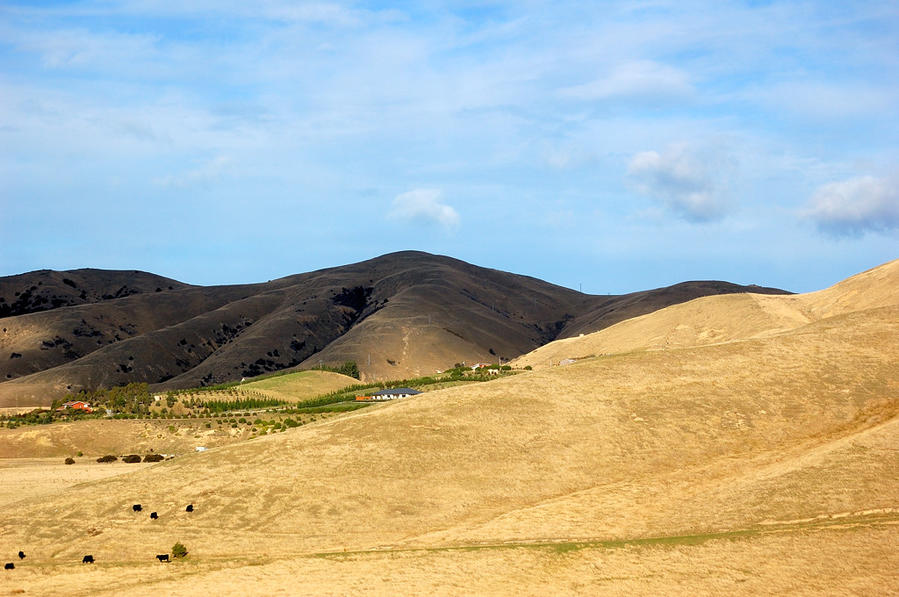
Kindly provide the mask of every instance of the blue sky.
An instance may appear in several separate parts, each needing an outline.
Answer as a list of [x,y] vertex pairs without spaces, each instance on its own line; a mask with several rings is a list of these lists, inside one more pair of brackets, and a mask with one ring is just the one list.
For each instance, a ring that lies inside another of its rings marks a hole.
[[146,270],[196,284],[256,282],[407,249],[434,252],[596,293],[629,292],[693,279],[722,279],[809,291],[899,256],[899,3],[885,2],[704,2],[651,0],[627,2],[290,2],[97,0],[82,2],[6,2],[0,5],[0,275],[82,267]]

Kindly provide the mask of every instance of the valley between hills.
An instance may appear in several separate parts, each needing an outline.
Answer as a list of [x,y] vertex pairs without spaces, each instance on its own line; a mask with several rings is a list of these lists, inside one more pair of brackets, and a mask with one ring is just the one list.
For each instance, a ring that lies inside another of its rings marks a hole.
[[[207,290],[153,277],[120,290],[119,280],[80,298],[87,279],[51,271],[42,285],[4,317],[4,349],[22,354],[0,387],[5,406],[41,404],[43,392],[144,381],[162,395],[178,396],[165,419],[87,420],[0,429],[0,554],[16,566],[2,577],[6,594],[77,595],[220,594],[348,595],[891,594],[899,578],[899,259],[807,295],[706,281],[618,297],[593,297],[533,280],[420,253],[404,253],[252,286]],[[351,360],[359,364],[361,381],[307,371],[245,382],[263,397],[295,395],[276,426],[259,413],[260,423],[206,423],[186,389],[235,379],[248,364],[267,357],[287,372]],[[461,360],[495,362],[501,357],[509,369],[489,380],[465,374],[423,382],[421,395],[340,412],[307,410],[323,391],[342,401],[341,387],[434,374]],[[151,450],[175,455],[159,463],[96,463],[97,455]],[[191,346],[194,355],[180,373],[165,363]],[[187,547],[188,557],[160,563],[177,541]],[[77,344],[71,330],[83,321],[92,329]],[[289,352],[293,340],[315,346],[316,352]],[[215,339],[223,323],[233,330],[248,321],[233,337]],[[47,286],[59,305],[33,300]],[[156,520],[132,510],[134,503],[158,513]],[[84,454],[70,466],[61,457],[76,449]]]

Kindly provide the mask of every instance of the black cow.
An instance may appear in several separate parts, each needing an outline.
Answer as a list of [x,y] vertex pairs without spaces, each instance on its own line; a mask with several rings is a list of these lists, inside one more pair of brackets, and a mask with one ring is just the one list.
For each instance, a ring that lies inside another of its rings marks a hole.
[[85,555],[82,560],[82,563],[90,563],[90,564],[94,563],[94,557],[91,555]]
[[18,553],[18,557],[21,559],[25,559],[26,555],[23,551],[20,550]]
[[154,520],[159,518],[157,512],[153,512],[150,514],[150,518]]
[[140,512],[142,509],[142,505],[140,504],[135,504],[132,506],[132,510],[135,512]]
[[191,504],[186,507],[186,512],[193,512],[194,510],[194,508],[193,504]]
[[155,556],[161,562],[169,562],[169,554],[160,554]]
[[4,567],[5,570],[11,570],[15,568],[15,567],[14,563],[10,562],[8,563],[6,563]]

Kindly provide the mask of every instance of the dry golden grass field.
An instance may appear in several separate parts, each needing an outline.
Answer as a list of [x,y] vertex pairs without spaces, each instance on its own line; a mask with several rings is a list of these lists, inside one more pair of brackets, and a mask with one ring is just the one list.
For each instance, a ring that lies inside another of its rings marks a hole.
[[271,377],[257,381],[251,381],[241,385],[241,389],[255,391],[268,397],[292,402],[296,402],[338,390],[360,382],[356,379],[345,375],[327,371],[302,371],[288,375]]
[[[892,262],[818,293],[786,297],[725,296],[700,299],[541,349],[530,357],[535,371],[486,383],[443,389],[275,434],[191,454],[103,479],[39,481],[40,489],[0,471],[23,491],[4,491],[0,513],[0,559],[16,562],[16,569],[4,573],[0,593],[45,595],[619,595],[896,594],[899,582],[899,262]],[[177,540],[191,551],[185,560],[161,565],[153,556],[168,552]],[[160,513],[157,521],[131,511],[133,502]],[[568,366],[542,367],[554,357],[582,359]],[[95,565],[81,565],[84,553],[95,556]],[[20,548],[29,554],[21,563],[14,556]]]

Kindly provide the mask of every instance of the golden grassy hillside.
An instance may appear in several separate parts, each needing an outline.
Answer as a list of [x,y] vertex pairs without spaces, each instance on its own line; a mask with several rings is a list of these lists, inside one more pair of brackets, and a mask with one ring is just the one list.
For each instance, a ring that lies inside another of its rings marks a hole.
[[595,333],[552,342],[512,361],[513,366],[538,368],[590,357],[640,350],[682,348],[768,336],[788,331],[824,318],[869,308],[899,304],[899,259],[849,278],[823,291],[797,295],[737,294],[703,297],[630,319]]
[[329,393],[359,383],[357,379],[344,375],[327,371],[314,371],[310,370],[276,376],[256,381],[250,381],[240,385],[240,389],[255,391],[271,398],[293,402],[305,400]]
[[239,429],[215,426],[207,430],[202,419],[135,420],[90,419],[71,422],[24,426],[14,429],[0,429],[0,459],[37,458],[57,457],[60,461],[68,456],[74,456],[80,451],[92,459],[105,454],[121,455],[134,453],[145,454],[152,452],[170,454],[180,454],[192,451],[199,445],[211,447],[224,445],[245,439],[251,433],[243,426]]
[[[5,586],[31,594],[447,594],[758,594],[887,594],[899,583],[899,488],[894,471],[899,470],[899,310],[887,292],[860,311],[847,306],[786,331],[737,340],[741,323],[731,324],[730,341],[666,350],[627,352],[479,384],[433,392],[286,432],[183,457],[128,474],[67,488],[37,503],[21,502],[0,512],[0,553],[30,552]],[[179,540],[192,550],[188,561],[163,566],[153,561]],[[137,501],[161,514],[156,522],[130,512]],[[86,552],[98,559],[94,567],[78,564]],[[762,308],[769,322],[787,321]]]

